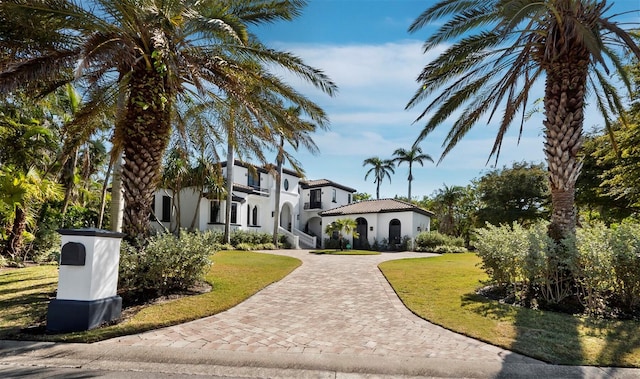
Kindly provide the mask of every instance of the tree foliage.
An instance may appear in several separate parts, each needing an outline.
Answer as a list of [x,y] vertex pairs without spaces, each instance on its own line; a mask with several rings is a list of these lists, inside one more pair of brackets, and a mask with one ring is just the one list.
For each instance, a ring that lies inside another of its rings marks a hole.
[[547,173],[542,164],[537,164],[522,162],[514,162],[511,167],[505,167],[488,172],[479,179],[477,183],[478,196],[482,204],[478,212],[478,221],[482,226],[486,221],[497,226],[503,224],[510,225],[516,222],[526,225],[546,216],[549,199],[549,193]]

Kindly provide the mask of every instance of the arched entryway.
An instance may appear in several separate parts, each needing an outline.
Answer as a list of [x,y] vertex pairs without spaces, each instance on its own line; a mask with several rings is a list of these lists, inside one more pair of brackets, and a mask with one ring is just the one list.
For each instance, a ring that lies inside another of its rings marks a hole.
[[279,225],[283,228],[289,231],[291,231],[292,225],[292,209],[290,204],[289,203],[285,203],[282,207],[280,213],[280,221]]
[[401,223],[398,219],[394,219],[390,221],[389,226],[389,243],[392,244],[400,244],[401,242]]
[[364,218],[360,217],[356,219],[357,226],[356,231],[358,234],[358,238],[354,238],[353,244],[354,249],[361,249],[368,248],[368,221]]

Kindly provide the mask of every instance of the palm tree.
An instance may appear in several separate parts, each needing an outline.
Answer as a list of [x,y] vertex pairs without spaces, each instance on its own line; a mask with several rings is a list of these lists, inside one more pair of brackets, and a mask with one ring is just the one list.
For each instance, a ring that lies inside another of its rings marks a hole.
[[611,125],[613,115],[622,113],[623,105],[618,90],[619,85],[609,74],[617,74],[622,85],[631,93],[629,78],[621,59],[631,53],[640,58],[640,49],[626,31],[605,14],[611,9],[604,0],[551,0],[534,2],[522,0],[441,0],[423,12],[409,28],[412,33],[446,16],[452,16],[425,42],[424,51],[429,53],[446,43],[447,49],[424,67],[418,79],[420,87],[408,103],[407,108],[414,107],[431,95],[435,95],[417,118],[430,117],[417,139],[419,142],[457,110],[460,115],[454,122],[444,142],[445,147],[440,162],[473,126],[486,116],[490,122],[497,113],[501,114],[497,135],[490,154],[498,159],[504,135],[517,118],[521,134],[531,104],[530,93],[539,80],[545,78],[544,107],[545,152],[548,166],[553,209],[548,233],[555,241],[574,233],[576,225],[575,184],[582,167],[577,155],[581,147],[586,93],[593,93],[595,105],[602,113],[607,126]]
[[276,181],[275,194],[274,224],[272,242],[278,248],[278,232],[280,220],[280,206],[283,166],[285,159],[289,162],[297,173],[302,175],[303,171],[298,161],[285,150],[285,141],[288,142],[296,152],[301,145],[314,155],[319,152],[318,147],[309,135],[316,130],[317,126],[324,126],[309,122],[301,118],[301,107],[288,107],[285,112],[286,119],[282,120],[282,124],[276,124],[276,133],[280,135],[280,142],[277,149],[276,162],[275,183]]
[[378,157],[372,157],[364,160],[363,162],[363,166],[370,165],[372,166],[365,175],[365,181],[372,172],[374,175],[374,183],[376,183],[376,198],[380,200],[380,195],[379,191],[380,185],[386,176],[391,183],[390,173],[395,173],[394,169],[395,165],[392,160],[382,160]]
[[455,235],[456,228],[455,221],[455,209],[460,200],[464,197],[465,193],[464,187],[458,186],[448,186],[444,183],[444,188],[438,190],[433,201],[437,204],[437,206],[444,214],[439,224],[439,231],[444,234]]
[[408,201],[411,201],[411,186],[413,179],[412,170],[412,166],[414,162],[418,163],[422,166],[424,166],[424,162],[425,160],[429,161],[433,163],[434,162],[431,156],[427,154],[424,154],[422,150],[418,145],[414,144],[409,151],[403,148],[399,148],[394,151],[392,155],[397,156],[392,160],[397,164],[398,168],[402,162],[407,162],[409,166],[408,185]]
[[9,0],[0,3],[0,15],[5,25],[0,30],[0,50],[7,52],[0,62],[0,90],[8,92],[22,86],[28,86],[41,92],[67,82],[78,82],[80,87],[87,88],[87,100],[72,125],[68,126],[68,135],[88,136],[84,121],[95,116],[95,111],[114,104],[120,93],[125,93],[124,111],[116,119],[114,139],[123,146],[124,158],[122,173],[125,198],[124,231],[132,240],[142,241],[149,231],[148,213],[153,193],[160,178],[161,163],[178,110],[183,105],[198,101],[225,104],[230,100],[242,106],[258,120],[264,108],[260,100],[255,102],[247,88],[261,87],[278,94],[287,101],[300,106],[309,114],[324,121],[324,115],[316,113],[317,106],[264,68],[269,67],[285,68],[328,94],[333,94],[336,87],[322,72],[305,64],[297,56],[267,48],[247,29],[249,24],[256,25],[281,20],[289,20],[298,15],[305,3],[301,1],[281,1],[235,0],[222,3],[212,0],[160,1],[150,0],[110,0],[42,2],[38,0]]
[[340,250],[343,250],[344,246],[344,240],[343,233],[352,235],[354,238],[358,238],[359,234],[356,230],[357,230],[357,223],[354,219],[348,218],[341,218],[343,219],[338,219],[333,222],[329,224],[325,227],[325,233],[330,236],[335,232],[337,232],[339,236],[339,242]]

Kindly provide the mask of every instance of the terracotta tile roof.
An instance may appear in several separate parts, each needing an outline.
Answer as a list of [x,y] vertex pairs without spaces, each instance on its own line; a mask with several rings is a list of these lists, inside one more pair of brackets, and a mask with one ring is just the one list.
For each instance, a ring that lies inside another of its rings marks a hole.
[[355,193],[356,191],[355,189],[342,185],[327,179],[319,179],[317,180],[300,180],[300,184],[303,189],[315,188],[326,187],[333,187],[337,188],[342,189],[348,192]]
[[325,211],[320,212],[320,216],[335,216],[359,214],[377,213],[396,212],[411,211],[432,217],[434,213],[404,201],[393,199],[381,199],[379,200],[367,200],[350,204]]

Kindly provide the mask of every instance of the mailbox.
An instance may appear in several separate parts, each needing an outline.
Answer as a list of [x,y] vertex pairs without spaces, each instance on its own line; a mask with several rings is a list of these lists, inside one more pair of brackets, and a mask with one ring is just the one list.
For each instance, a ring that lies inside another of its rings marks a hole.
[[84,245],[80,243],[72,242],[68,242],[62,246],[60,262],[60,266],[61,265],[84,266],[86,261],[86,250]]
[[118,319],[121,315],[122,303],[121,297],[117,296],[117,289],[120,243],[124,234],[93,228],[84,229],[67,229],[58,231],[62,236],[61,251],[58,286],[56,299],[52,300],[49,304],[47,316],[47,330],[54,332],[65,332],[89,330],[97,327],[104,323]]

